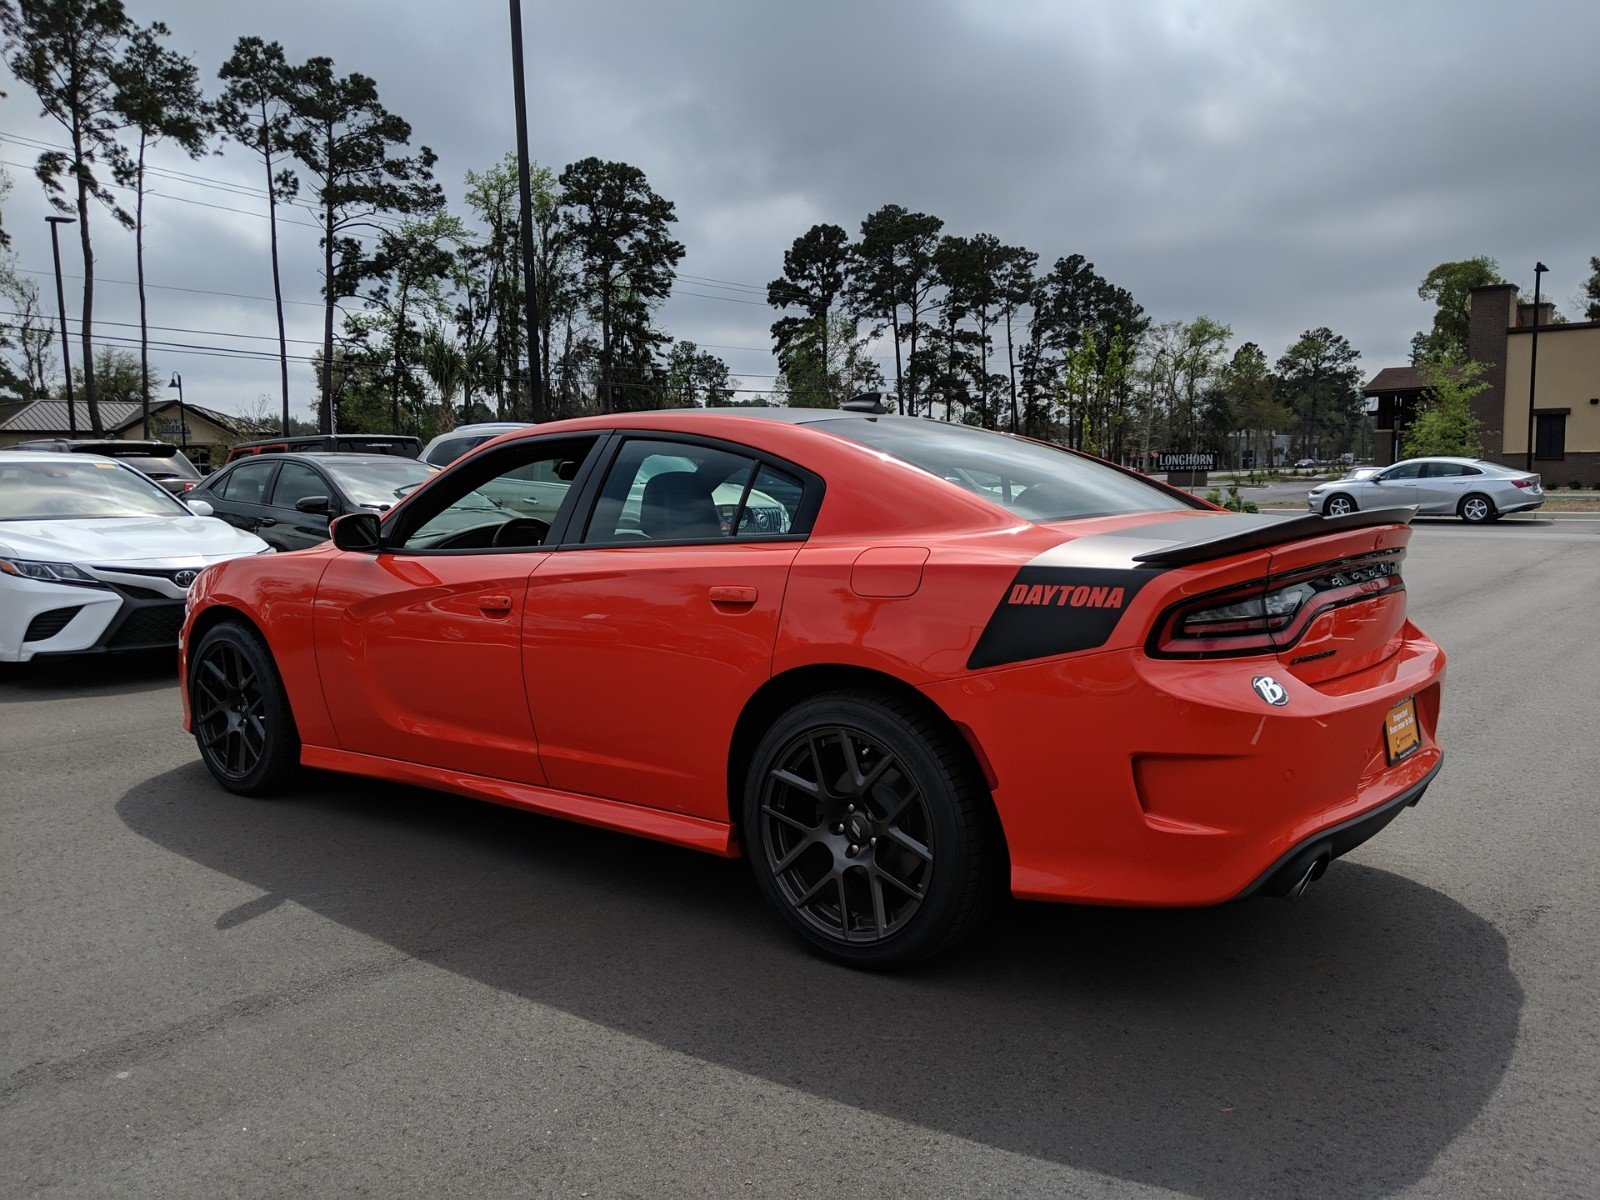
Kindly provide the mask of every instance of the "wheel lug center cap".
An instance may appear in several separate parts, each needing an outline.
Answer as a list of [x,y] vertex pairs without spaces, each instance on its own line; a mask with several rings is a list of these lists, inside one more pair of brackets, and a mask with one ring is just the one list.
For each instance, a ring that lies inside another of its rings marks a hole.
[[857,845],[866,843],[872,834],[872,823],[866,815],[859,811],[849,816],[845,826],[845,831],[850,841]]

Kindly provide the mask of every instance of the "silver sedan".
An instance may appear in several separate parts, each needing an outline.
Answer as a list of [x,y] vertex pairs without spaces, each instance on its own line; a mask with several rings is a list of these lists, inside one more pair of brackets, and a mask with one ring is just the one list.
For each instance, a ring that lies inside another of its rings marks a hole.
[[1488,522],[1509,513],[1539,508],[1545,502],[1540,476],[1480,459],[1439,457],[1410,459],[1379,470],[1359,469],[1345,478],[1318,485],[1307,494],[1308,509],[1329,517],[1359,510],[1414,505],[1421,514],[1458,515],[1470,523]]

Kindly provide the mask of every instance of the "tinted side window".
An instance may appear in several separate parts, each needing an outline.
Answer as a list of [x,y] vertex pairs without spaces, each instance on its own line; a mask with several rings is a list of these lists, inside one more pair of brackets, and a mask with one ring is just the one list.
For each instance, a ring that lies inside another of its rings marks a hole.
[[787,473],[763,464],[756,473],[739,519],[736,536],[744,538],[789,533],[795,526],[804,492],[802,481]]
[[293,508],[300,499],[313,496],[331,497],[332,490],[319,474],[307,466],[297,463],[284,463],[281,469],[273,489],[271,504],[275,507]]
[[233,471],[220,489],[226,499],[240,503],[259,504],[263,503],[268,482],[279,464],[272,461],[257,461],[244,463]]
[[1419,478],[1423,464],[1414,463],[1397,467],[1384,472],[1380,477],[1385,480],[1409,480]]
[[634,438],[625,443],[611,465],[583,539],[585,543],[613,543],[621,541],[688,541],[729,536],[756,465],[755,460],[715,448]]
[[400,544],[409,549],[436,550],[527,549],[543,545],[558,518],[580,468],[598,440],[593,436],[522,444],[486,456],[486,461],[466,465],[418,498],[417,523]]

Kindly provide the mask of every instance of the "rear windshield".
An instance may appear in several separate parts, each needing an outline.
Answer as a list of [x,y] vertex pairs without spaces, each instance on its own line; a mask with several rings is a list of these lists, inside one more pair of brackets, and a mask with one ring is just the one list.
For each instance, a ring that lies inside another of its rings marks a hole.
[[386,510],[419,484],[438,473],[438,469],[414,459],[396,457],[389,461],[375,462],[345,461],[330,457],[321,460],[321,467],[334,477],[353,502],[359,505]]
[[144,455],[115,454],[114,457],[154,478],[161,479],[165,478],[196,479],[200,478],[198,471],[188,459],[180,454],[153,457]]
[[1025,519],[1042,522],[1127,513],[1184,509],[1192,506],[1152,484],[1092,460],[1038,442],[974,428],[913,419],[844,418],[817,423],[813,428],[871,447],[964,488]]

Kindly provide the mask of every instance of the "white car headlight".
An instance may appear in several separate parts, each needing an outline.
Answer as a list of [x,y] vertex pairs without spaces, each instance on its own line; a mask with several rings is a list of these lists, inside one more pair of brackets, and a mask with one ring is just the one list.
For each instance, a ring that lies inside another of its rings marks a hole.
[[37,561],[7,558],[0,558],[0,572],[38,581],[65,583],[102,587],[108,586],[69,563]]

